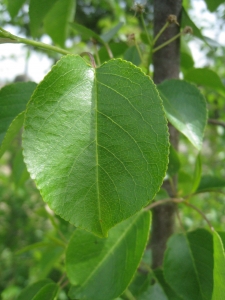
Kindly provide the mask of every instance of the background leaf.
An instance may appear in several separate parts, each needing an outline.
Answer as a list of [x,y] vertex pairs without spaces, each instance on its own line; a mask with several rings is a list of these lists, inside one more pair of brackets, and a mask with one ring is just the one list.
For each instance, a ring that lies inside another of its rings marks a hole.
[[[32,82],[19,82],[8,85],[4,87],[0,90],[0,144],[1,144],[11,123],[16,116],[20,113],[26,109],[26,105],[32,94],[36,86],[36,84]],[[11,133],[16,131],[14,126],[19,126],[22,116],[20,117],[11,129]]]
[[223,300],[225,292],[225,284],[224,286],[225,278],[225,260],[224,249],[223,244],[219,235],[216,231],[213,235],[214,255],[214,267],[213,274],[214,280],[213,293],[212,300]]
[[76,5],[76,1],[74,0],[58,0],[53,6],[52,8],[45,17],[44,20],[44,26],[46,31],[55,43],[61,46],[62,47],[64,47],[65,41],[67,37],[69,32],[70,24],[68,23],[72,22],[74,17]]
[[123,26],[124,22],[119,22],[117,25],[105,33],[101,35],[101,39],[106,43],[107,43],[112,39],[122,26]]
[[108,229],[137,212],[153,198],[159,189],[166,171],[168,150],[168,135],[166,123],[158,94],[152,81],[132,64],[121,60],[111,60],[95,70],[85,63],[81,57],[70,55],[62,58],[52,70],[39,85],[30,102],[27,109],[23,141],[25,161],[33,179],[35,179],[44,199],[56,213],[76,226],[91,231],[100,236],[106,236]]
[[195,147],[199,150],[201,149],[205,126],[206,126],[207,116],[206,102],[203,96],[197,88],[193,85],[187,82],[179,80],[171,79],[173,80],[167,80],[158,86],[159,91],[162,98],[167,118],[175,128],[185,135]]
[[214,71],[207,68],[192,68],[194,69],[190,69],[186,74],[185,72],[185,80],[187,80],[195,83],[196,84],[208,87],[212,89],[213,90],[215,90],[223,96],[225,96],[225,88],[220,78]]
[[22,7],[26,0],[8,0],[7,3],[7,8],[10,14],[11,18],[14,18],[18,13],[21,7]]
[[215,176],[211,175],[203,175],[201,178],[199,185],[196,191],[196,193],[208,192],[213,191],[217,191],[222,189],[225,188],[225,181],[223,178],[219,178]]
[[198,154],[196,159],[194,173],[193,179],[193,183],[192,192],[195,192],[199,185],[201,178],[202,169],[201,156],[202,155]]
[[80,299],[93,300],[110,300],[120,295],[126,288],[130,282],[142,257],[149,235],[150,221],[150,216],[149,212],[142,212],[134,216],[119,224],[109,231],[109,235],[107,239],[102,239],[95,236],[90,233],[80,230],[76,230],[68,246],[66,254],[66,263],[67,275],[74,286],[70,291],[70,297]]
[[[44,19],[47,14],[58,0],[47,0],[49,1],[43,0],[30,0],[29,11],[30,23],[30,27],[32,35],[35,37],[38,35],[39,31]],[[15,2],[17,1],[11,0]]]
[[41,280],[30,285],[23,290],[22,291],[18,297],[17,300],[29,300],[33,299],[34,296],[45,286],[49,284],[53,283],[52,280],[46,278],[46,279]]

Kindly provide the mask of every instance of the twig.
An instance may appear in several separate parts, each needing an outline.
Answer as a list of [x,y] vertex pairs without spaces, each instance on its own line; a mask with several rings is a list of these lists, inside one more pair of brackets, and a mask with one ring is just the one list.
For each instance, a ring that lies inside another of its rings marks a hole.
[[208,122],[209,124],[221,126],[225,128],[225,122],[219,120],[213,119],[208,119]]
[[144,209],[146,211],[147,211],[157,206],[162,205],[169,202],[180,203],[184,201],[184,199],[180,198],[169,198],[161,200],[151,203],[148,207],[147,205]]
[[202,211],[192,204],[186,201],[183,201],[183,202],[185,205],[190,207],[197,211],[203,218],[207,223],[212,231],[214,231],[214,229],[211,223],[206,216]]

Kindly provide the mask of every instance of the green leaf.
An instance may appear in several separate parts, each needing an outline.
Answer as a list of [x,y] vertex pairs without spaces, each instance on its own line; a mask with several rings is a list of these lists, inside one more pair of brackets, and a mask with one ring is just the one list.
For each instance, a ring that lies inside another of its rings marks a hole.
[[180,167],[180,161],[178,155],[176,151],[172,145],[170,145],[169,162],[167,173],[168,173],[171,178],[173,176],[179,171]]
[[186,235],[180,234],[173,235],[168,242],[163,264],[165,280],[177,294],[180,297],[185,300],[211,300],[211,298],[213,287],[213,246],[212,235],[207,230],[201,229],[195,230],[197,231],[190,232]]
[[225,278],[225,257],[223,244],[219,235],[217,232],[214,232],[213,235],[214,255],[214,264],[213,275],[214,279],[213,292],[212,300],[222,300],[224,299],[225,289],[225,284],[224,286]]
[[35,278],[40,279],[42,279],[48,276],[48,275],[56,263],[57,263],[64,253],[65,249],[63,247],[56,245],[52,243],[52,244],[47,247],[45,247],[40,260],[35,266],[35,275],[34,273]]
[[206,175],[202,176],[198,187],[196,191],[196,193],[208,192],[213,191],[218,191],[224,188],[225,188],[225,180],[212,175]]
[[[123,53],[127,50],[128,47],[126,43],[120,42],[118,43],[111,43],[109,44],[109,48],[110,48],[112,53],[113,53],[114,58],[121,57],[122,57]],[[99,57],[101,62],[105,62],[105,61],[109,60],[109,55],[107,50],[106,47],[102,47],[98,52]]]
[[193,184],[193,179],[191,175],[186,172],[182,171],[184,170],[179,170],[178,177],[178,187],[179,195],[181,196],[185,196],[190,194],[192,190]]
[[194,173],[193,179],[193,183],[192,192],[195,192],[197,189],[199,185],[201,179],[202,167],[201,160],[201,156],[202,155],[198,154],[196,159]]
[[210,0],[205,0],[207,7],[211,12],[213,12],[220,6],[218,5],[224,4],[224,1],[222,0],[212,0],[214,1]]
[[23,186],[23,185],[28,178],[29,178],[29,174],[26,168],[26,166],[23,160],[22,150],[19,150],[15,157],[13,161],[12,174],[13,180],[16,187]]
[[163,271],[162,269],[157,269],[153,271],[157,279],[159,284],[160,284],[169,300],[182,300],[182,298],[177,295],[173,289],[169,286],[165,280],[164,276]]
[[86,40],[88,40],[92,38],[103,44],[105,43],[103,39],[100,36],[90,29],[85,27],[86,26],[81,25],[77,23],[71,23],[70,25],[74,32],[77,34],[81,35],[82,38]]
[[149,286],[147,290],[139,297],[138,296],[138,300],[169,300],[162,288],[160,284],[157,282],[154,284]]
[[65,41],[68,36],[70,25],[69,23],[72,22],[75,14],[76,2],[75,0],[58,0],[54,5],[52,8],[45,17],[44,20],[44,27],[46,31],[55,43],[61,46],[62,47],[64,47]]
[[217,92],[223,96],[225,96],[225,88],[219,76],[214,71],[207,68],[192,68],[194,69],[190,69],[186,74],[185,72],[185,80],[193,82],[199,85],[205,86],[217,91]]
[[[18,82],[20,83],[15,83],[8,85],[4,87],[0,90],[0,144],[1,144],[11,123],[16,116],[26,109],[26,105],[32,94],[36,86],[36,84],[32,82]],[[24,116],[20,115],[14,122],[10,127],[10,131],[7,135],[6,140],[2,146],[3,148],[7,147],[9,142],[13,139],[15,135],[21,127],[21,122]],[[1,147],[0,153],[3,151]]]
[[163,102],[167,118],[175,128],[185,135],[194,146],[199,150],[201,149],[202,145],[203,137],[207,119],[207,112],[206,103],[205,99],[198,89],[193,85],[187,82],[179,80],[171,79],[164,82],[158,86]]
[[141,62],[141,59],[137,50],[136,46],[131,46],[133,47],[129,47],[125,52],[124,55],[124,59],[133,63],[134,65],[139,66]]
[[51,284],[53,283],[52,280],[48,279],[44,279],[30,285],[23,290],[22,291],[18,297],[17,300],[29,300],[33,299],[36,294],[44,287],[49,284]]
[[190,26],[191,27],[193,31],[193,35],[200,39],[208,45],[207,42],[207,41],[204,36],[203,36],[201,31],[195,24],[191,19],[187,13],[187,12],[183,7],[182,10],[182,18],[181,27],[184,28],[187,26]]
[[[58,0],[47,0],[49,1],[43,0],[30,0],[29,10],[30,24],[31,34],[32,32],[33,37],[35,37],[38,35],[39,31],[44,19],[47,14]],[[15,2],[17,1],[13,0],[11,0]]]
[[119,22],[117,25],[107,32],[101,35],[101,39],[106,43],[107,43],[112,39],[122,26],[123,26],[124,22]]
[[34,300],[54,300],[58,290],[59,286],[55,283],[50,283],[46,285],[31,299]]
[[0,158],[8,148],[15,137],[18,133],[22,127],[23,125],[25,112],[22,112],[15,118],[9,126],[7,131],[6,132],[3,140],[1,144],[0,145]]
[[62,58],[52,70],[39,85],[29,103],[26,115],[23,142],[25,161],[31,176],[35,181],[44,199],[56,213],[76,226],[92,232],[100,236],[107,236],[107,231],[118,223],[134,214],[153,199],[160,187],[165,174],[168,158],[168,133],[160,98],[151,79],[130,63],[119,59],[111,60],[95,70],[91,67],[79,56],[70,55]]
[[10,14],[11,18],[14,18],[18,13],[21,7],[22,7],[26,0],[8,0],[7,3],[7,7],[8,11]]
[[70,297],[78,299],[94,300],[111,300],[120,295],[126,288],[129,284],[139,264],[145,248],[148,239],[150,226],[150,216],[149,212],[141,212],[119,224],[109,231],[109,235],[107,239],[102,239],[82,230],[76,230],[68,246],[66,254],[66,265],[67,275],[74,286],[70,291]]
[[180,51],[181,57],[181,67],[185,69],[189,69],[194,67],[194,62],[191,51],[187,43],[184,38],[181,38],[181,47]]

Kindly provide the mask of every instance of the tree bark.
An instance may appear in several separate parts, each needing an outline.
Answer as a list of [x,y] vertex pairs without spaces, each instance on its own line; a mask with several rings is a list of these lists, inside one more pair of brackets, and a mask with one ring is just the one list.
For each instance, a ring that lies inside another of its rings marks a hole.
[[[176,204],[171,203],[155,207],[152,211],[152,229],[150,241],[150,247],[152,250],[152,268],[156,268],[162,265],[164,253],[166,248],[166,243],[168,239],[174,231],[174,220],[176,208]],[[179,78],[180,66],[180,40],[176,39],[176,40],[154,53],[153,57],[154,75],[153,79],[156,85],[167,79]],[[165,24],[169,15],[175,15],[179,24],[181,19],[182,0],[154,0],[154,37],[158,33]],[[158,40],[155,46],[158,46],[179,33],[180,29],[178,25],[172,23],[163,33]],[[169,123],[170,142],[176,150],[178,147],[179,132]],[[174,197],[176,193],[168,181],[165,181],[163,186],[167,191],[170,197]],[[175,177],[173,187],[174,185],[176,190],[176,179]]]

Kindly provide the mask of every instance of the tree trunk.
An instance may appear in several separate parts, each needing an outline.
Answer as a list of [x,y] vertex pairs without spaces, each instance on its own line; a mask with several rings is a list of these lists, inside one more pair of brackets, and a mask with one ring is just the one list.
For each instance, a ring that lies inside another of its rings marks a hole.
[[[162,265],[164,253],[166,246],[166,242],[174,230],[174,219],[176,207],[173,203],[167,204],[155,207],[152,211],[152,229],[150,242],[150,246],[152,250],[152,268],[156,268]],[[180,64],[180,48],[179,50],[180,40],[176,39],[175,41],[154,53],[153,57],[154,73],[153,81],[158,84],[167,79],[179,78]],[[169,15],[175,15],[179,24],[181,19],[182,0],[154,0],[154,37],[158,33],[165,24]],[[156,46],[160,45],[172,37],[179,33],[180,29],[178,25],[172,24],[165,30],[158,40]],[[169,123],[170,142],[176,150],[178,146],[178,139],[179,135],[177,130]],[[163,186],[167,191],[170,197],[174,197],[176,193],[171,187],[169,182],[165,181]],[[176,189],[176,178],[174,178],[174,185]]]

